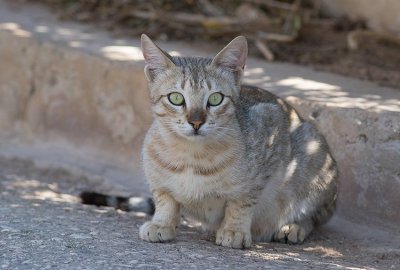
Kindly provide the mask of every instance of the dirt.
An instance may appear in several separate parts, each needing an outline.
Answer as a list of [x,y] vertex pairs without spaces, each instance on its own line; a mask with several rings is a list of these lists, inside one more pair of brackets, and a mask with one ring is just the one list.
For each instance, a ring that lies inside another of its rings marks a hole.
[[93,179],[56,167],[39,167],[32,161],[28,159],[0,157],[0,268],[5,269],[122,269],[130,268],[160,269],[224,269],[228,268],[269,269],[400,269],[400,249],[386,244],[384,239],[380,244],[372,238],[361,240],[345,233],[336,226],[326,226],[319,229],[302,245],[289,245],[277,243],[255,243],[250,250],[232,250],[217,246],[191,224],[182,225],[177,239],[173,242],[162,244],[147,243],[138,239],[138,227],[149,217],[139,213],[129,213],[109,208],[98,208],[81,204],[77,196],[84,189],[101,189],[103,183],[100,178]]
[[[293,42],[268,42],[267,44],[278,62],[289,62],[312,67],[316,69],[375,82],[383,86],[399,88],[400,82],[400,42],[385,38],[377,37],[359,38],[360,47],[354,51],[349,49],[347,40],[349,32],[354,30],[365,29],[365,24],[361,22],[352,22],[345,18],[335,19],[323,18],[310,7],[304,6],[302,17],[312,17],[308,20],[305,19],[298,33],[298,38]],[[137,10],[144,10],[157,11],[159,15],[168,12],[184,12],[190,14],[200,14],[208,16],[212,13],[227,15],[232,17],[237,16],[239,8],[243,6],[243,1],[194,1],[190,0],[182,1],[138,1],[134,0],[118,1],[112,1],[92,0],[88,1],[52,0],[18,0],[24,2],[37,2],[47,4],[63,20],[73,20],[97,25],[114,33],[116,37],[125,36],[138,36],[144,32],[156,39],[168,40],[185,40],[198,43],[215,43],[215,45],[222,46],[236,35],[242,34],[252,37],[247,27],[241,26],[221,32],[211,34],[200,27],[190,26],[180,23],[166,23],[155,18],[142,19],[132,16],[131,12]],[[258,10],[265,19],[278,20],[282,17],[282,10],[267,8],[265,6],[246,3],[247,6],[251,5],[251,11]],[[250,37],[250,54],[256,57],[264,58],[252,42]],[[198,3],[212,3],[214,11],[205,10],[204,6]],[[248,2],[260,2],[258,1],[244,1]]]

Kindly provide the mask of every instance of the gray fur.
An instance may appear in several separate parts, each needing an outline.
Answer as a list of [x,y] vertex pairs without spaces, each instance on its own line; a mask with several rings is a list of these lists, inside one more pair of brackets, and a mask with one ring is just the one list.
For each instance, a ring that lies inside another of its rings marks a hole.
[[[313,123],[303,120],[291,106],[277,96],[256,87],[240,85],[247,52],[247,43],[243,37],[236,38],[213,59],[188,57],[172,57],[156,47],[147,36],[142,36],[142,47],[146,62],[146,73],[149,80],[150,95],[153,102],[154,121],[147,134],[143,149],[144,169],[155,199],[156,213],[152,220],[141,227],[140,234],[142,239],[153,242],[168,241],[175,237],[175,229],[179,222],[179,211],[202,222],[212,232],[216,232],[216,244],[236,248],[249,247],[252,240],[281,241],[292,243],[301,243],[316,225],[324,224],[334,212],[337,189],[337,167],[324,138]],[[204,112],[204,123],[195,135],[188,121],[193,113]],[[172,92],[180,92],[185,98],[185,106],[172,106],[165,97]],[[221,105],[214,107],[206,105],[209,95],[220,91],[225,97]]]

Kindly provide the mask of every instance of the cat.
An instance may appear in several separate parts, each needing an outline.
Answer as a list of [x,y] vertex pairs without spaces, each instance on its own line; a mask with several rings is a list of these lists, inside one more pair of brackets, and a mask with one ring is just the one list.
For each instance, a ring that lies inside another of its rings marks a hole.
[[296,111],[280,98],[262,89],[241,84],[248,51],[247,42],[244,36],[236,37],[212,59],[191,57],[173,57],[155,45],[149,37],[142,34],[141,43],[145,64],[145,73],[148,81],[153,114],[153,122],[145,138],[142,154],[145,174],[154,198],[155,210],[153,218],[140,227],[140,238],[150,242],[164,242],[175,238],[181,212],[201,222],[210,231],[216,233],[216,244],[233,248],[249,248],[253,240],[260,241],[274,240],[295,243],[303,242],[315,226],[326,222],[334,212],[337,193],[337,166],[325,139],[313,124],[302,119]]
[[326,141],[313,123],[306,121],[284,100],[265,90],[257,87],[241,84],[248,51],[246,38],[242,36],[235,38],[213,58],[187,57],[173,57],[161,49],[144,33],[141,38],[141,45],[145,62],[145,74],[148,81],[153,117],[153,121],[146,135],[142,151],[144,171],[152,193],[155,205],[155,212],[151,220],[141,226],[139,232],[141,239],[151,242],[165,242],[175,239],[181,215],[200,221],[204,228],[214,235],[216,244],[231,248],[250,248],[253,241],[277,241],[294,244],[302,243],[315,227],[328,221],[334,212],[336,203],[338,170]]

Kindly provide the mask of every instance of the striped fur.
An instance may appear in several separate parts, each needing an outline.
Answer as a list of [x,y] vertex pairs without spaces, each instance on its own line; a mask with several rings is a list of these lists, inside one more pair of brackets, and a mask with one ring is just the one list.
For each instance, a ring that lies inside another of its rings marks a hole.
[[82,203],[90,205],[103,206],[107,206],[116,208],[124,211],[141,212],[152,215],[154,214],[155,208],[153,200],[151,198],[137,197],[126,197],[109,195],[93,192],[85,191],[80,194],[80,196]]
[[[156,211],[151,221],[145,223],[140,230],[140,238],[154,243],[168,241],[175,237],[180,214],[196,219],[212,232],[216,233],[216,244],[234,248],[245,248],[250,246],[253,240],[269,241],[273,240],[294,243],[301,243],[316,225],[327,221],[332,214],[335,206],[337,187],[337,168],[324,138],[312,123],[303,120],[291,106],[278,97],[262,89],[240,84],[247,53],[247,43],[244,37],[237,37],[212,59],[188,57],[172,57],[157,47],[147,36],[142,35],[142,48],[146,64],[145,71],[148,80],[153,113],[153,122],[145,138],[142,155],[145,173],[154,197]],[[216,92],[223,93],[224,99],[219,106],[210,106],[207,102],[210,95]],[[182,106],[173,105],[167,98],[173,91],[183,95],[185,102]],[[194,118],[197,122],[195,126],[191,124]]]

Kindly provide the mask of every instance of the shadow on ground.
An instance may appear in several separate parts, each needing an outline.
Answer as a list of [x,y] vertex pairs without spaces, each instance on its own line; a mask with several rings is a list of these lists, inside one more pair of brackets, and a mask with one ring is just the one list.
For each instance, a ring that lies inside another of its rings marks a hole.
[[275,243],[257,243],[249,250],[232,250],[217,246],[208,240],[204,234],[189,224],[182,227],[176,241],[164,244],[149,244],[138,239],[138,227],[149,217],[136,213],[127,213],[109,208],[98,208],[81,204],[76,196],[81,190],[88,189],[102,190],[105,180],[98,177],[94,179],[55,167],[38,167],[31,160],[0,157],[0,255],[0,266],[4,269],[84,269],[111,269],[139,268],[156,269],[204,269],[208,268],[217,269],[235,268],[258,269],[304,269],[308,268],[341,269],[395,269],[400,263],[400,251],[384,245],[360,242],[343,234],[334,226],[329,225],[316,231],[303,245],[290,245]]

